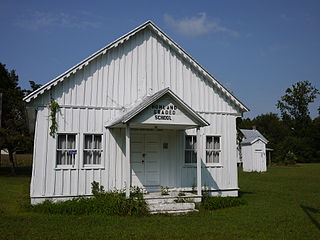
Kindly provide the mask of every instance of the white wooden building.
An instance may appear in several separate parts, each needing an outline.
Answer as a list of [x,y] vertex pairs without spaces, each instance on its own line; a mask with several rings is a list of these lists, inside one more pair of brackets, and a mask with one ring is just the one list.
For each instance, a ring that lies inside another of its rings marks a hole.
[[[35,123],[35,138],[32,177],[30,194],[32,203],[38,203],[46,199],[59,200],[67,199],[77,196],[91,196],[91,183],[96,180],[108,190],[125,189],[128,196],[130,186],[139,186],[154,192],[162,186],[167,186],[172,190],[190,190],[195,187],[201,196],[201,187],[206,186],[214,195],[229,196],[237,196],[238,192],[236,149],[236,118],[242,116],[243,112],[248,111],[247,107],[242,103],[187,53],[152,22],[148,21],[95,53],[26,97],[30,121]],[[58,128],[54,138],[49,135],[50,122],[48,104],[54,99],[61,107],[57,115]]]
[[266,145],[268,141],[258,130],[254,129],[251,130],[247,129],[240,129],[240,130],[244,136],[241,143],[241,162],[243,167],[243,171],[248,172],[266,172],[267,170],[266,151]]

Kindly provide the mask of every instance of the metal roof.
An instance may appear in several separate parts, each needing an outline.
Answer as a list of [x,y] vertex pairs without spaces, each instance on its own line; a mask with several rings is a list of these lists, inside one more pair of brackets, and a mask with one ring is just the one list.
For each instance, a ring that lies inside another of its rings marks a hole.
[[167,44],[174,49],[179,55],[185,59],[202,74],[206,77],[210,79],[215,86],[220,90],[244,111],[249,111],[249,109],[217,80],[217,79],[206,70],[181,47],[164,33],[162,30],[151,21],[149,20],[143,24],[111,43],[96,52],[90,56],[68,70],[33,92],[26,96],[24,99],[26,102],[30,102],[31,100],[44,93],[44,91],[51,89],[51,87],[56,86],[60,82],[74,74],[79,70],[86,66],[93,60],[101,55],[106,54],[106,52],[112,48],[114,48],[126,41],[133,36],[144,29],[149,28],[159,36]]
[[143,99],[130,109],[127,109],[127,110],[124,114],[114,121],[106,124],[106,127],[112,127],[118,124],[125,124],[127,123],[145,109],[153,103],[162,97],[167,94],[172,97],[175,101],[181,104],[182,108],[186,111],[198,122],[200,126],[206,126],[210,125],[209,123],[196,112],[181,99],[174,93],[168,88],[165,88],[157,92],[152,95],[144,97]]
[[244,136],[241,143],[244,144],[251,144],[255,142],[255,141],[259,139],[263,141],[266,145],[268,142],[268,141],[258,130],[252,129],[254,130],[244,129],[240,129]]

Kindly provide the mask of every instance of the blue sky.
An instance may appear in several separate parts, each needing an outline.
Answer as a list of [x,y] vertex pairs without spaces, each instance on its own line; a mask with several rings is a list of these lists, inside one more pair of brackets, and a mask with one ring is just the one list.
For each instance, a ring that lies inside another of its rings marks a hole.
[[[16,69],[22,88],[29,88],[29,79],[42,84],[49,81],[107,44],[148,20],[153,21],[251,109],[244,117],[254,117],[260,114],[277,111],[275,104],[284,93],[285,89],[297,81],[308,80],[320,90],[320,1],[303,0],[267,1],[228,0],[194,1],[123,1],[66,1],[30,1],[0,0],[0,25],[1,29],[0,46],[0,62],[5,63],[9,69]],[[316,107],[320,104],[319,96],[315,103],[311,105],[311,117],[317,117]]]

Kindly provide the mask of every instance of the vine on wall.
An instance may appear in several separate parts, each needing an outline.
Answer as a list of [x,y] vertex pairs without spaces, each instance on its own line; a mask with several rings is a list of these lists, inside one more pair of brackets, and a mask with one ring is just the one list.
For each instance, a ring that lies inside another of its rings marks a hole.
[[55,137],[55,134],[57,130],[57,126],[56,115],[59,110],[60,106],[59,105],[56,101],[52,100],[48,106],[50,113],[49,112],[49,117],[51,121],[50,132],[50,136]]

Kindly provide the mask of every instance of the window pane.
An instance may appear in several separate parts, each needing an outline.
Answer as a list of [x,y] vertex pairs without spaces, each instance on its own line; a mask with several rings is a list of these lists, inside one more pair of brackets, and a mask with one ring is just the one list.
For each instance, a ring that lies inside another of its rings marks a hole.
[[213,138],[211,136],[207,136],[206,139],[206,149],[213,149]]
[[213,152],[211,151],[206,151],[206,163],[213,163]]
[[85,135],[84,144],[84,148],[87,149],[91,149],[92,141],[92,135]]
[[192,151],[192,163],[197,163],[197,155],[195,151]]
[[220,137],[214,137],[214,149],[220,149]]
[[58,149],[66,149],[66,135],[58,135]]
[[64,151],[57,151],[57,165],[62,165],[64,161]]
[[219,152],[213,152],[213,163],[219,163]]
[[192,136],[186,136],[185,141],[185,149],[192,149]]
[[75,149],[75,141],[76,137],[73,133],[73,135],[67,135],[67,145],[68,149]]
[[185,151],[185,163],[191,163],[191,151]]
[[94,147],[92,148],[97,149],[101,149],[101,140],[102,136],[100,135],[94,135]]
[[197,149],[197,141],[196,136],[194,136],[192,137],[193,141],[193,148],[191,149]]
[[66,164],[69,165],[73,165],[74,161],[73,163],[74,155],[75,154],[70,154],[70,152],[67,152],[67,157],[66,161],[67,159]]
[[99,151],[94,151],[93,154],[93,164],[100,164],[101,162],[101,152]]
[[84,164],[91,164],[92,160],[91,162],[92,158],[92,152],[90,151],[84,151]]

